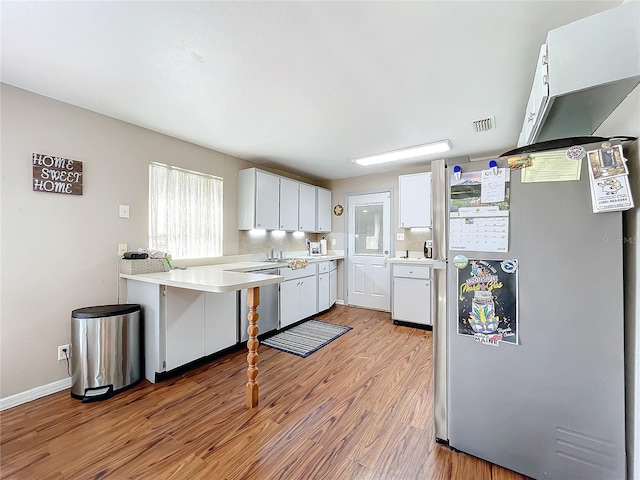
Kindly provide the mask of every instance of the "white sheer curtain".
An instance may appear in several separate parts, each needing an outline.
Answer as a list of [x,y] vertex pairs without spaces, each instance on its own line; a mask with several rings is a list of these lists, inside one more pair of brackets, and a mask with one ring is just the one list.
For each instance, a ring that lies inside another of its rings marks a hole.
[[175,258],[196,258],[221,256],[223,245],[223,179],[210,175],[152,162],[149,166],[149,248],[168,252]]

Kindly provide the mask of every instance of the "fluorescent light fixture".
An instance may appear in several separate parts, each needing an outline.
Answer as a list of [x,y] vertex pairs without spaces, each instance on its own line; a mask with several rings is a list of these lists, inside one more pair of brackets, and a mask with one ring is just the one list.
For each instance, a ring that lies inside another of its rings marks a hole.
[[442,153],[452,150],[452,144],[448,139],[442,141],[411,147],[399,150],[352,159],[351,161],[363,166],[366,166],[395,161],[405,160],[435,154]]

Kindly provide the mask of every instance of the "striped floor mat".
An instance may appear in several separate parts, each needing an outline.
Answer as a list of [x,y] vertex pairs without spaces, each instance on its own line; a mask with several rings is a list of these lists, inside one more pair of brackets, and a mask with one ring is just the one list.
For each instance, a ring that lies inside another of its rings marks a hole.
[[309,320],[303,323],[262,341],[261,344],[282,351],[300,356],[304,358],[323,347],[353,328],[314,320]]

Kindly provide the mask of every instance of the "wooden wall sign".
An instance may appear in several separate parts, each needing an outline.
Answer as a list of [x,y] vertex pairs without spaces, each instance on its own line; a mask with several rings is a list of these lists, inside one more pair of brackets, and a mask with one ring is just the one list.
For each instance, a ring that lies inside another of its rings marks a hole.
[[73,195],[82,195],[83,191],[83,167],[82,162],[38,153],[32,153],[33,165],[33,191],[40,191]]

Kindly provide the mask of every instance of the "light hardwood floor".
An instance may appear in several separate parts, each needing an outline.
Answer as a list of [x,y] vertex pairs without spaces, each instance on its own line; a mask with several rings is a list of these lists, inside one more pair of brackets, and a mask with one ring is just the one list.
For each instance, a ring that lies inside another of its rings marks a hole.
[[317,319],[354,327],[351,331],[305,359],[260,345],[259,351],[260,406],[252,410],[245,408],[246,350],[239,351],[179,376],[154,385],[145,381],[109,400],[86,404],[71,398],[67,390],[0,413],[0,477],[4,479],[205,479],[308,480],[312,479],[411,480],[435,479],[522,480],[526,477],[435,443],[433,429],[432,332],[393,325],[387,313],[337,305]]

